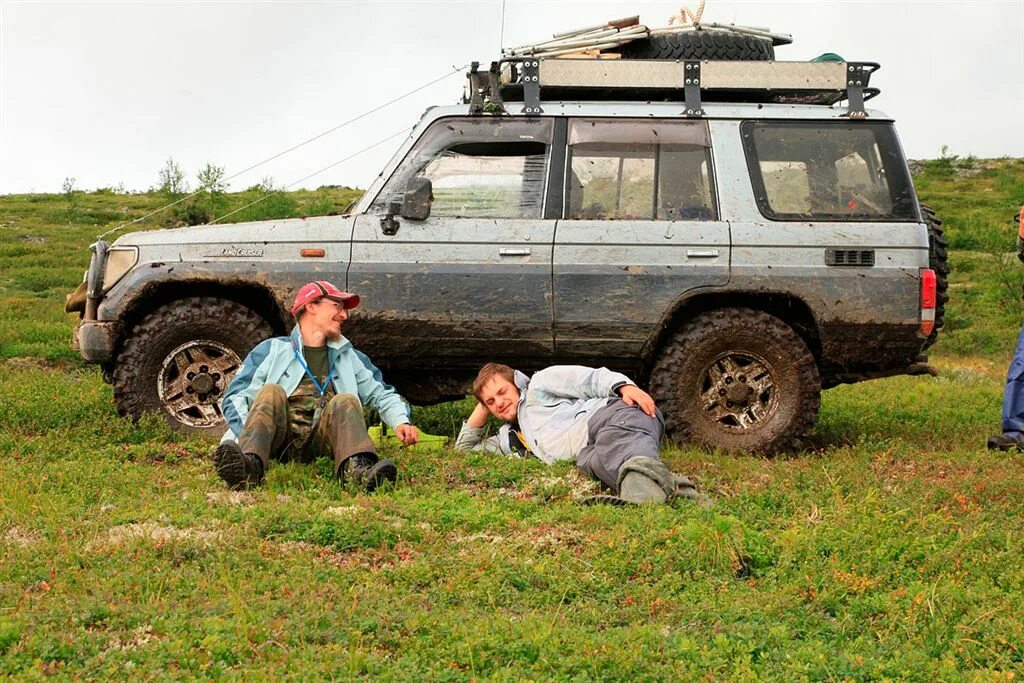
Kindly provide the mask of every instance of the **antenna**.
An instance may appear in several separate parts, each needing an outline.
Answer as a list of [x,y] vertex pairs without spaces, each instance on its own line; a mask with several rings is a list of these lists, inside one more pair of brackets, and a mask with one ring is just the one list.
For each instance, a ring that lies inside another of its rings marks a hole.
[[505,14],[506,0],[502,0],[501,11],[500,33],[499,36],[499,46],[498,55],[502,54],[503,46],[503,37],[505,18]]

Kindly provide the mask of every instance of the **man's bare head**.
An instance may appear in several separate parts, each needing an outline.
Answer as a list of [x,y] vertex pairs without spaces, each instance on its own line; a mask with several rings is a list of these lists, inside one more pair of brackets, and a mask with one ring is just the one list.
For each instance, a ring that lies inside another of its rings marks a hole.
[[515,371],[509,366],[496,363],[487,363],[479,372],[473,384],[473,392],[478,401],[483,405],[498,419],[507,422],[512,422],[516,420],[520,393],[515,383]]

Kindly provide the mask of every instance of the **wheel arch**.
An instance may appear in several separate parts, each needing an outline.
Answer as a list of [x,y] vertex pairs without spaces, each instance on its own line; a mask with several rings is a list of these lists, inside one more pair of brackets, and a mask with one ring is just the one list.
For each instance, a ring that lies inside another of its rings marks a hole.
[[270,287],[250,282],[234,282],[219,280],[180,280],[147,283],[129,300],[119,316],[120,320],[119,332],[114,356],[115,359],[134,328],[150,313],[172,302],[191,297],[211,297],[228,300],[249,308],[262,317],[273,329],[276,334],[287,334],[289,318]]
[[655,330],[644,343],[642,354],[644,360],[642,372],[643,381],[647,381],[660,352],[669,338],[689,320],[702,313],[719,308],[749,308],[773,315],[792,327],[807,345],[820,369],[822,354],[822,346],[819,326],[808,304],[800,298],[789,293],[756,291],[715,290],[701,292],[681,297],[664,313]]

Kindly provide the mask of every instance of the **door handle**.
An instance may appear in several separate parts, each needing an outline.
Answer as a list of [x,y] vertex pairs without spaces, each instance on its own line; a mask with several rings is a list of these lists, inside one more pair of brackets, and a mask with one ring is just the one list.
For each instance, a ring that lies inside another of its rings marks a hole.
[[503,257],[508,256],[530,256],[532,251],[528,248],[499,248],[499,256]]
[[686,249],[686,256],[689,258],[715,258],[719,256],[719,249]]

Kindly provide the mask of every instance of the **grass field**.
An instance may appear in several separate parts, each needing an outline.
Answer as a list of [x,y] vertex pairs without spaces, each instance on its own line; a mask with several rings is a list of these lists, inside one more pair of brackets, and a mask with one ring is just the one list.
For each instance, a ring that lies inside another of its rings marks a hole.
[[[1003,376],[1020,327],[1022,268],[1010,254],[1015,231],[1007,218],[1024,200],[1024,160],[941,159],[921,164],[916,176],[921,195],[945,219],[954,250],[947,327],[931,356],[941,376],[885,379],[826,391],[812,450],[775,460],[673,447],[664,453],[673,470],[694,475],[717,503],[707,510],[679,500],[659,509],[586,508],[576,502],[594,488],[570,467],[444,451],[393,452],[402,473],[396,490],[370,495],[343,489],[330,475],[330,464],[273,466],[263,489],[227,493],[209,463],[210,442],[172,433],[156,418],[134,424],[116,416],[110,387],[69,348],[73,319],[62,312],[63,296],[81,280],[89,242],[106,229],[159,205],[158,195],[97,194],[0,196],[0,674],[21,679],[196,678],[483,680],[710,680],[809,679],[1016,680],[1024,673],[1024,455],[986,452],[983,440],[998,428]],[[415,420],[432,432],[451,433],[466,404],[418,410]],[[325,199],[323,193],[294,194],[294,210]],[[351,197],[339,189],[328,201],[342,207]]]

